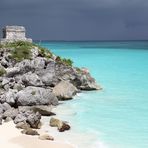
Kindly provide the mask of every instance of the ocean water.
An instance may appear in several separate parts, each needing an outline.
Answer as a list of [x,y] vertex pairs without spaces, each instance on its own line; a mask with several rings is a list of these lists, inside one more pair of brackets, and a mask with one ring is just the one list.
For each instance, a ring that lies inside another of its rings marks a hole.
[[68,135],[70,142],[74,142],[80,148],[148,148],[148,42],[43,42],[41,45],[48,48],[56,54],[62,56],[66,58],[70,58],[74,61],[74,65],[80,67],[87,67],[92,75],[96,80],[104,89],[101,91],[97,91],[83,92],[77,95],[73,100],[64,102],[64,104],[58,107],[61,109],[60,114],[64,119],[70,121],[72,125],[72,131],[76,131],[80,133]]

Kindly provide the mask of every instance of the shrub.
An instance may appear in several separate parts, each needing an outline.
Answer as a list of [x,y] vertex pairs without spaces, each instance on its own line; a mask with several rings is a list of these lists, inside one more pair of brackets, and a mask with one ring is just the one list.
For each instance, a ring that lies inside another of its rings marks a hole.
[[33,46],[33,44],[29,42],[23,41],[16,41],[14,42],[10,43],[12,42],[4,44],[4,47],[10,48],[14,48],[23,47],[21,46],[28,48],[34,47]]
[[19,46],[21,47],[17,47],[11,51],[12,57],[14,59],[19,62],[20,61],[24,60],[25,59],[30,59],[31,57],[31,51],[28,47],[24,46]]
[[62,61],[63,63],[69,66],[72,66],[73,62],[71,59],[67,59],[63,58]]
[[62,58],[58,56],[57,55],[56,61],[60,63],[62,63],[68,66],[72,66],[73,62],[71,59]]
[[2,67],[0,67],[0,76],[4,76],[2,75],[6,74],[6,70]]
[[47,49],[39,46],[38,45],[39,51],[40,56],[48,58],[51,58],[52,57],[52,53]]
[[36,91],[32,91],[31,94],[34,95],[36,94]]

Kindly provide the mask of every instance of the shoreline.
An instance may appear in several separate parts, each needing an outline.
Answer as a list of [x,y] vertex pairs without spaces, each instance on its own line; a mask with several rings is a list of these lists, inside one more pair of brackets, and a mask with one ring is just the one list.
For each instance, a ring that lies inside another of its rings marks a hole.
[[60,141],[54,140],[56,141],[41,140],[36,136],[30,136],[21,134],[20,130],[16,128],[15,129],[15,124],[11,121],[7,123],[2,123],[4,124],[0,126],[0,134],[0,138],[2,142],[0,142],[0,147],[5,147],[22,148],[30,148],[34,147],[38,148],[42,147],[47,148],[51,147],[54,148],[76,148],[70,144]]

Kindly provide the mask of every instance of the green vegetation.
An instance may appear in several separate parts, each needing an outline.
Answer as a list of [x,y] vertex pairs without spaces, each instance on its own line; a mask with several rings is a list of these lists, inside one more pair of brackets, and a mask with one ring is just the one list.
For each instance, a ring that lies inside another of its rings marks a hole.
[[52,57],[52,53],[47,49],[40,46],[38,46],[39,50],[39,55],[43,57],[50,58]]
[[82,73],[82,70],[80,68],[76,67],[76,71],[79,73]]
[[3,48],[8,48],[12,49],[11,52],[12,56],[11,54],[11,58],[12,58],[19,62],[20,61],[24,59],[30,59],[31,57],[31,49],[34,45],[32,43],[23,41],[16,41],[16,42],[1,44],[0,47]]
[[31,57],[31,51],[28,47],[24,46],[22,46],[14,48],[11,52],[12,56],[11,57],[17,61],[18,61],[18,62],[23,60],[26,59],[30,59]]
[[1,44],[1,48],[16,48],[21,47],[30,48],[34,46],[32,43],[24,41],[17,41],[15,42],[10,42],[3,44]]
[[[18,62],[19,62],[25,59],[31,59],[32,54],[31,49],[34,49],[32,48],[37,47],[39,52],[39,56],[47,58],[52,58],[53,56],[53,54],[47,49],[33,43],[22,41],[15,41],[17,42],[7,43],[0,45],[0,48],[6,48],[10,49],[8,48],[12,49],[10,50],[11,54],[11,58],[17,61]],[[72,66],[73,62],[71,59],[62,58],[58,56],[56,59],[57,62],[64,64],[68,66]]]
[[18,85],[16,89],[19,91],[23,90],[23,87],[20,85]]
[[57,55],[56,61],[60,63],[62,63],[68,66],[72,66],[73,62],[71,59],[62,58],[58,56]]
[[36,91],[32,91],[31,94],[34,95],[36,94]]
[[6,70],[2,67],[0,67],[0,76],[4,76],[2,75],[6,74]]

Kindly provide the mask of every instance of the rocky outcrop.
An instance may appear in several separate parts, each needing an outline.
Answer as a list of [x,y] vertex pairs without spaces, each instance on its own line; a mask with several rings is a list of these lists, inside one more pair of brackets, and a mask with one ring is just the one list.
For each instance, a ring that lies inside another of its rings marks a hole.
[[28,123],[29,124],[31,128],[36,128],[37,130],[40,126],[41,113],[40,115],[37,111],[36,113],[32,111],[21,111],[23,112],[19,112],[14,120],[14,123],[17,124],[21,122]]
[[16,128],[21,129],[26,129],[30,128],[30,125],[28,123],[24,122],[20,122],[16,124]]
[[[51,112],[51,106],[55,106],[59,104],[58,100],[68,100],[73,98],[79,91],[84,90],[94,90],[101,89],[101,87],[97,85],[94,78],[92,78],[88,70],[84,69],[80,69],[72,66],[71,60],[67,60],[56,56],[46,49],[30,43],[31,42],[26,42],[24,31],[21,34],[20,30],[24,28],[12,27],[6,27],[5,32],[5,37],[8,42],[7,44],[3,43],[0,47],[0,125],[3,121],[8,121],[13,120],[17,128],[24,129],[22,133],[29,135],[39,135],[37,131],[30,129],[33,128],[38,129],[41,125],[40,118],[41,120],[41,116],[50,116],[55,114]],[[67,122],[59,120],[60,119],[51,118],[50,122],[50,126],[55,127],[60,131],[58,132],[63,132],[70,129],[70,126]],[[40,140],[53,140],[53,137],[46,134],[38,136]],[[16,34],[16,38],[14,38],[14,34]]]
[[73,98],[73,96],[75,96],[78,91],[76,87],[74,85],[67,81],[62,81],[56,85],[53,89],[53,93],[57,96],[59,100],[68,100]]
[[50,116],[55,115],[52,111],[52,107],[48,105],[36,105],[34,106],[19,106],[19,111],[26,111],[31,110],[35,112],[39,112],[42,116]]
[[58,105],[58,101],[54,94],[49,90],[44,88],[31,86],[30,86],[26,87],[26,88],[22,90],[17,93],[17,102],[18,106],[25,106],[40,105],[50,105],[50,104],[54,105]]
[[3,113],[3,119],[9,118],[14,119],[15,119],[15,118],[18,114],[18,109],[12,108],[11,108],[7,110]]
[[0,125],[2,125],[2,115],[0,113]]
[[5,102],[9,104],[11,106],[13,106],[15,104],[16,100],[16,92],[18,91],[10,89],[8,91],[4,93],[1,97],[1,102],[5,103]]

